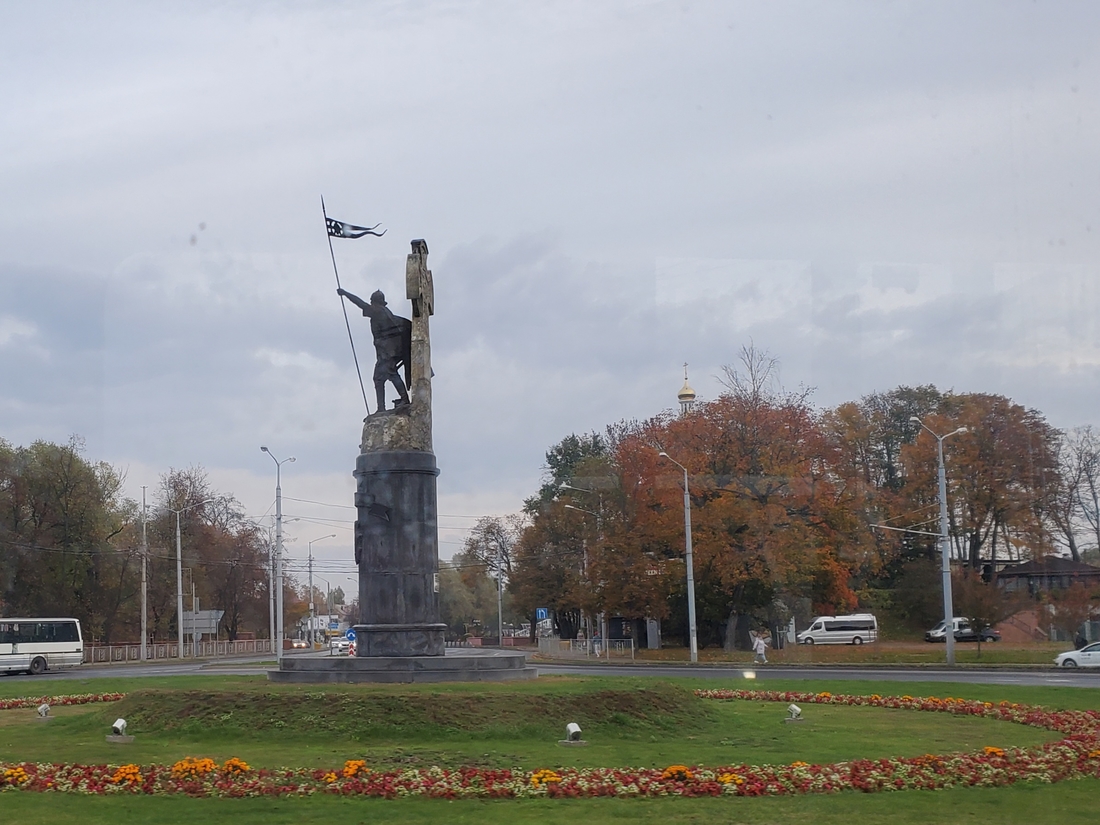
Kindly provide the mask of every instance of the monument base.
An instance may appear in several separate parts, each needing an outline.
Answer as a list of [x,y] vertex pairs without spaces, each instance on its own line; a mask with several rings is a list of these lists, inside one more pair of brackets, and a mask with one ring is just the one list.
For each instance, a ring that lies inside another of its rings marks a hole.
[[268,671],[269,680],[275,682],[303,683],[419,683],[523,680],[537,678],[537,669],[527,666],[525,654],[519,652],[491,650],[451,649],[443,656],[381,656],[363,657],[312,655],[284,657],[279,670]]
[[444,634],[448,625],[442,623],[434,624],[376,624],[354,625],[357,657],[371,657],[443,656],[445,652],[445,641]]

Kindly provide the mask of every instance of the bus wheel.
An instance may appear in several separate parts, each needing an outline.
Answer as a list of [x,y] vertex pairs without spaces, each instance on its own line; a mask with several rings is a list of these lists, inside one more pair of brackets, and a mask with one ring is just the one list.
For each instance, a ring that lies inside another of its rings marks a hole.
[[46,660],[40,656],[33,659],[30,665],[30,673],[33,675],[40,675],[46,671],[47,665]]
[[857,636],[853,638],[853,644],[858,646],[863,644],[863,641],[861,637]]

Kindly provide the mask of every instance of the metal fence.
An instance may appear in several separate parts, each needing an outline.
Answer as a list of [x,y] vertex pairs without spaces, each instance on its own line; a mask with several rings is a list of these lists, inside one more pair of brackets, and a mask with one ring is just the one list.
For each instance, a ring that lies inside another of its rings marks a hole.
[[[259,640],[219,641],[198,642],[197,658],[213,658],[253,654],[272,653],[271,641],[267,639]],[[108,646],[84,645],[84,664],[100,664],[134,662],[141,660],[141,648],[139,644],[125,644]],[[177,659],[178,647],[176,643],[155,643],[147,646],[147,661]],[[195,646],[190,643],[184,643],[183,659],[195,658]]]
[[574,659],[590,659],[597,658],[609,660],[613,658],[635,660],[635,647],[633,639],[589,640],[563,640],[556,637],[539,637],[538,654],[551,658]]

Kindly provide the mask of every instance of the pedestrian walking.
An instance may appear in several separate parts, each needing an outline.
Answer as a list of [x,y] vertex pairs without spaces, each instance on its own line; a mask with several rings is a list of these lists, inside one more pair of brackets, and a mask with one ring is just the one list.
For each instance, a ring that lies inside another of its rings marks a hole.
[[766,654],[767,644],[764,634],[760,633],[755,635],[753,644],[754,658],[754,663],[759,664],[767,664]]

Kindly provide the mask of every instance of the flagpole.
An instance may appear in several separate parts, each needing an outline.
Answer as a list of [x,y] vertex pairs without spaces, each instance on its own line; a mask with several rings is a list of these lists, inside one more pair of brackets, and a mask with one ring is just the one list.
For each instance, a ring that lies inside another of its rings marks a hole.
[[[369,407],[355,348],[346,309],[346,304],[340,295],[340,302],[344,316],[354,361],[360,385],[365,408],[368,416],[370,415]],[[328,229],[327,214],[324,203],[323,196],[321,196],[321,202],[327,238],[336,281],[339,290],[341,286],[330,235]]]

